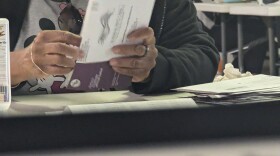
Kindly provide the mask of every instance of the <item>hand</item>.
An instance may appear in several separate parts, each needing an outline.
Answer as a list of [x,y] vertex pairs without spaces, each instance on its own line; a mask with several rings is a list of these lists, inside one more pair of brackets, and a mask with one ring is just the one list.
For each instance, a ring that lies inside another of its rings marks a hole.
[[63,75],[69,73],[74,67],[76,63],[75,63],[77,59],[83,57],[83,52],[78,48],[81,41],[81,37],[68,32],[62,31],[41,31],[34,40],[34,41],[30,46],[23,50],[23,58],[20,62],[18,66],[25,74],[18,75],[17,80],[20,76],[22,81],[27,80],[35,78],[42,78],[46,77],[50,75]]
[[115,58],[111,60],[110,59],[110,64],[116,72],[120,73],[121,74],[133,77],[131,82],[141,82],[148,78],[152,69],[155,67],[156,63],[156,59],[158,55],[158,51],[155,45],[156,44],[156,40],[155,38],[153,29],[149,27],[145,28],[139,29],[135,31],[128,35],[128,39],[131,41],[143,41],[143,44],[135,45],[119,45],[112,48],[112,49],[114,53],[123,55],[128,57],[119,58]]

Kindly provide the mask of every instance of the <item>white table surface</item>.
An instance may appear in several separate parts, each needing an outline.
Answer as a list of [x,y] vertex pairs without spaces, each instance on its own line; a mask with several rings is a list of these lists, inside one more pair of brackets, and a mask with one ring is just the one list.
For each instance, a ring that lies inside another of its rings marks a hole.
[[271,4],[265,5],[259,5],[256,3],[245,3],[242,5],[231,6],[230,9],[229,13],[233,15],[247,15],[264,16],[280,16],[280,4],[278,3]]
[[229,13],[232,6],[242,5],[245,3],[194,3],[195,7],[196,7],[197,11],[212,12],[219,13]]
[[265,16],[280,16],[280,3],[276,3],[265,5],[260,5],[256,2],[249,2],[247,3],[194,3],[195,7],[196,7],[197,11],[211,12],[220,13],[227,13],[235,15],[246,15]]
[[[139,101],[144,103],[148,101],[153,101],[168,100],[193,97],[193,95],[185,92],[171,93],[162,94],[149,96],[138,95],[127,91],[117,91],[113,92],[102,92],[82,93],[60,94],[39,95],[25,96],[12,96],[12,103],[8,111],[4,115],[9,117],[18,116],[34,116],[40,115],[38,116],[45,115],[59,115],[63,112],[66,107],[70,106],[96,104],[117,103],[134,102]],[[193,105],[190,105],[191,108]]]

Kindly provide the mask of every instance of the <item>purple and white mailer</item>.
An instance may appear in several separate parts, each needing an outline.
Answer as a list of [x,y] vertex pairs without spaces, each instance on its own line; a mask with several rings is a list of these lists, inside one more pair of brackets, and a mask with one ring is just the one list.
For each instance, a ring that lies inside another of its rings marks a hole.
[[103,91],[122,90],[128,90],[131,85],[131,80],[132,78],[115,72],[109,64],[109,62],[102,62],[98,63],[77,63],[70,80],[67,88],[73,90],[90,92],[93,91]]

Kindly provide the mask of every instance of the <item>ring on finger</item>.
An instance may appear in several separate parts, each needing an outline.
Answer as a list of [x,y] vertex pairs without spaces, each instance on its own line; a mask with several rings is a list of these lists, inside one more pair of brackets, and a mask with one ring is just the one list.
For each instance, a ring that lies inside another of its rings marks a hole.
[[150,47],[148,45],[144,45],[145,49],[144,54],[140,57],[145,57],[150,50]]

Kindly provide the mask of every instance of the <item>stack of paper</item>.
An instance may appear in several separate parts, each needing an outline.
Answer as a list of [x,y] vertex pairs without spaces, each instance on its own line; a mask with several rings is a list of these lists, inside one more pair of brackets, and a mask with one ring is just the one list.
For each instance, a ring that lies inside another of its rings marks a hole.
[[268,101],[280,101],[280,77],[264,75],[258,75],[254,76],[224,81],[192,86],[179,88],[175,90],[183,91],[195,94],[197,96],[196,101],[197,102],[209,103],[214,104],[235,104],[252,103]]

